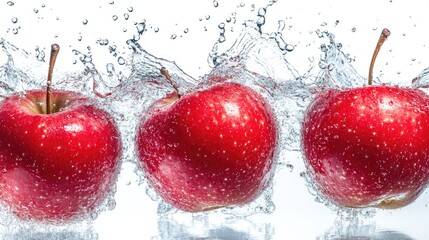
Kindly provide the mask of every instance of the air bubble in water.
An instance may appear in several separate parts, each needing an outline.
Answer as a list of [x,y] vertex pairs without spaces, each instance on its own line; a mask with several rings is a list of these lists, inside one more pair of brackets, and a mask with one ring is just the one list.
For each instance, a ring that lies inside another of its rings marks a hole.
[[115,22],[118,18],[118,16],[117,15],[113,15],[112,18]]
[[159,28],[155,28],[154,31],[155,33],[159,32]]
[[10,1],[8,1],[7,4],[9,6],[13,6],[14,4],[14,2]]
[[18,34],[19,30],[19,28],[13,28],[12,31],[14,34]]
[[39,10],[35,8],[33,10],[35,14],[36,12],[36,15],[39,11]]
[[83,25],[87,25],[88,24],[88,20],[86,19],[85,19],[82,21]]
[[187,29],[186,27],[184,30],[184,33],[188,33],[189,31],[188,27]]
[[123,57],[119,57],[118,60],[118,64],[120,65],[124,65],[126,62],[124,58]]
[[214,7],[218,7],[219,5],[218,1],[217,0],[213,0],[213,5]]
[[12,23],[14,23],[14,24],[18,22],[18,18],[14,17],[12,19]]
[[356,27],[353,27],[351,31],[354,32],[356,31]]
[[132,8],[131,6],[127,8],[128,12],[133,12],[133,6]]
[[207,20],[211,19],[210,18],[210,15],[206,15],[205,18]]
[[129,14],[127,13],[124,14],[124,19],[127,20],[129,19]]
[[170,38],[171,39],[173,40],[177,38],[177,35],[176,34],[172,34]]
[[109,4],[111,4],[111,5],[115,3],[114,1],[110,1]]

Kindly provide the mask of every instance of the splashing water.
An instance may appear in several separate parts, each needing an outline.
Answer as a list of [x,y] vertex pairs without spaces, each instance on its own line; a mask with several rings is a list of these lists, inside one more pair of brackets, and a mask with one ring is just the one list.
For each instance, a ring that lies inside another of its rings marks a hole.
[[[96,65],[97,56],[90,51],[74,50],[75,62],[75,70],[57,73],[53,87],[57,89],[78,91],[99,101],[101,106],[112,114],[119,128],[123,145],[123,161],[136,164],[136,149],[134,143],[138,121],[148,108],[154,102],[174,90],[160,74],[160,68],[166,68],[183,94],[201,87],[207,87],[223,78],[246,85],[260,92],[270,103],[275,111],[280,130],[279,148],[277,154],[277,172],[284,166],[295,175],[294,164],[288,156],[290,152],[300,151],[301,133],[301,123],[306,107],[316,93],[324,89],[356,87],[364,85],[366,80],[357,73],[352,66],[353,59],[341,51],[341,44],[335,42],[334,35],[328,32],[316,31],[317,37],[328,42],[320,46],[321,53],[320,61],[314,61],[315,76],[310,70],[302,76],[288,60],[289,54],[294,51],[295,45],[286,41],[287,37],[282,34],[286,24],[282,20],[278,22],[277,32],[265,33],[263,29],[266,21],[266,13],[276,1],[271,1],[268,6],[257,9],[251,5],[257,19],[245,21],[240,35],[228,46],[229,31],[232,32],[238,19],[235,12],[218,24],[219,36],[207,59],[212,71],[198,80],[188,75],[173,62],[153,56],[138,43],[150,26],[146,21],[134,22],[135,34],[126,43],[131,52],[124,51],[112,40],[105,38],[97,38],[96,44],[101,48],[105,48],[116,60],[107,63],[104,70]],[[44,49],[37,48],[35,54],[24,51],[0,38],[0,46],[5,59],[0,66],[0,99],[14,93],[44,87],[46,73]],[[214,213],[243,217],[259,213],[271,213],[276,209],[272,199],[274,185],[270,185],[260,197],[248,205],[229,209],[222,209]],[[339,209],[322,196],[306,171],[300,175],[305,179],[309,190],[316,200],[337,211],[340,217],[348,221],[374,216],[375,210],[352,211],[348,209]],[[141,183],[150,197],[159,203],[158,214],[163,217],[180,214],[176,209],[163,201],[147,184],[141,171],[136,167],[135,173],[139,175]],[[168,229],[180,229],[165,232],[168,238],[177,237],[176,232],[184,231],[179,224],[161,218],[159,224]],[[412,87],[419,88],[429,88],[429,70],[425,69],[413,82]],[[113,193],[91,217],[96,218],[101,211],[115,208]],[[0,211],[0,218],[6,222],[14,224],[17,220]],[[128,13],[134,12],[133,7],[128,7],[123,15],[126,21],[131,17]],[[81,19],[79,23],[86,27],[94,22],[87,19]],[[117,14],[109,16],[117,23],[123,18]],[[182,31],[189,34],[194,30],[186,28]],[[213,1],[213,7],[219,7],[218,1]],[[205,15],[205,20],[214,19],[209,15]],[[201,236],[197,233],[190,233],[191,236]],[[153,32],[158,32],[160,28],[153,28]],[[247,5],[242,3],[238,7],[243,8]],[[256,232],[257,239],[263,239]],[[82,40],[80,32],[78,42]],[[34,8],[35,14],[40,11]]]

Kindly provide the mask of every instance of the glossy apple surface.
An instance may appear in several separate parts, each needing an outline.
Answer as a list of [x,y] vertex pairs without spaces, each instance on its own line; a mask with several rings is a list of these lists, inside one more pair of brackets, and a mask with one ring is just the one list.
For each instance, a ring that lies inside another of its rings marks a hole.
[[302,128],[302,144],[303,152],[310,173],[320,191],[336,205],[355,208],[365,207],[396,208],[404,206],[415,200],[424,189],[429,180],[429,100],[427,95],[422,91],[415,89],[386,86],[369,86],[360,88],[341,90],[330,90],[317,95],[309,106],[305,115]]
[[256,198],[267,186],[272,176],[277,140],[277,128],[275,119],[272,111],[266,100],[259,94],[250,88],[236,83],[222,83],[203,90],[196,91],[181,97],[174,93],[155,103],[143,117],[138,130],[137,141],[138,154],[140,163],[150,184],[165,201],[184,211],[195,212],[246,204]]
[[106,112],[99,109],[87,98],[76,93],[55,91],[51,93],[51,114],[45,114],[45,91],[33,90],[21,95],[13,95],[0,102],[0,201],[15,214],[22,219],[52,222],[59,222],[76,220],[91,212],[104,200],[111,190],[117,175],[121,150],[119,135],[115,125]]

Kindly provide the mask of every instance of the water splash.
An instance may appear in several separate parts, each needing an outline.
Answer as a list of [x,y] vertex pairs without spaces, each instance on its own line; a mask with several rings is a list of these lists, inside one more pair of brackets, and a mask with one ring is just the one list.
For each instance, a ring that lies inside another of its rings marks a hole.
[[[353,67],[352,64],[353,59],[341,51],[342,44],[335,41],[335,36],[331,33],[324,31],[317,30],[316,33],[320,39],[328,39],[328,43],[324,43],[320,46],[321,56],[319,63],[318,63],[320,71],[314,83],[314,89],[324,90],[329,89],[337,89],[363,86],[367,83],[366,79],[359,75]],[[377,78],[375,81],[379,82]]]

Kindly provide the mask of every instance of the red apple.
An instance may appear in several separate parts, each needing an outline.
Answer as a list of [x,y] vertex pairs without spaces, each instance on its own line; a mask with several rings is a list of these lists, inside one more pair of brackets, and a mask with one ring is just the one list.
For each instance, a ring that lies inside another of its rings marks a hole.
[[348,207],[380,207],[389,208],[403,206],[413,201],[424,190],[429,178],[429,98],[421,91],[414,89],[385,86],[373,86],[342,90],[331,90],[317,96],[308,108],[303,125],[303,152],[319,189],[336,204]]
[[[309,106],[303,121],[302,130],[302,149],[310,174],[321,193],[337,205],[354,208],[368,207],[389,208],[396,208],[404,206],[415,200],[424,189],[429,180],[429,97],[422,91],[415,89],[382,85],[384,86],[366,86],[352,89],[334,90],[329,90],[318,95]],[[371,77],[375,56],[372,60],[369,81]],[[382,32],[386,38],[389,32]]]
[[267,186],[272,177],[277,140],[277,125],[272,111],[266,100],[253,89],[237,83],[220,83],[205,89],[197,90],[184,96],[173,93],[152,105],[142,119],[138,129],[137,144],[139,161],[149,183],[164,200],[179,209],[190,212],[204,211],[224,207],[231,207],[248,203],[260,195]]
[[[56,223],[76,220],[93,211],[107,196],[111,190],[117,175],[121,150],[119,134],[114,123],[106,112],[97,107],[95,103],[88,98],[74,92],[60,91],[31,90],[23,94],[14,94],[0,102],[0,202],[21,219]],[[45,106],[48,101],[50,107]],[[45,100],[49,95],[49,101]]]

